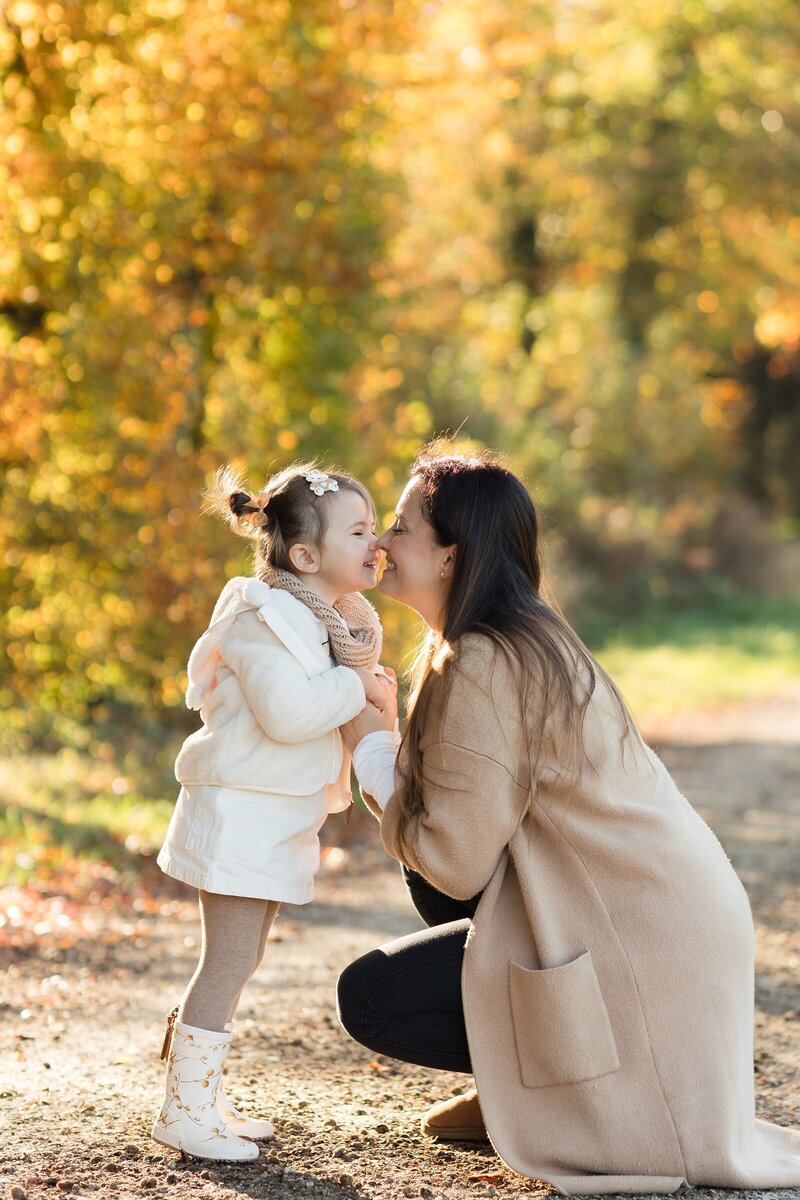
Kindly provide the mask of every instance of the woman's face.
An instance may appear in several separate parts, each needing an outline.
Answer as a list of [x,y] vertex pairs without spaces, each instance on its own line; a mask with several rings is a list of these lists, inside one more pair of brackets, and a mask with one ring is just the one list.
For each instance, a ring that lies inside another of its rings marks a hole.
[[386,562],[378,587],[379,592],[412,608],[434,629],[442,629],[455,557],[455,546],[443,547],[437,544],[433,529],[423,514],[422,502],[418,480],[412,479],[405,489],[398,503],[394,523],[378,541],[378,545],[386,554]]

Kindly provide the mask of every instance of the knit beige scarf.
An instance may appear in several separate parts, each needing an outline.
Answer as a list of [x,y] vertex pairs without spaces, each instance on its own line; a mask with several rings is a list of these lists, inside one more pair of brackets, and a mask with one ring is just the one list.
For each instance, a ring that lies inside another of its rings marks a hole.
[[382,631],[378,616],[372,605],[357,591],[340,597],[332,607],[292,573],[278,568],[272,568],[261,577],[269,586],[287,591],[305,604],[326,625],[334,657],[339,664],[354,668],[372,669],[378,664],[382,643]]

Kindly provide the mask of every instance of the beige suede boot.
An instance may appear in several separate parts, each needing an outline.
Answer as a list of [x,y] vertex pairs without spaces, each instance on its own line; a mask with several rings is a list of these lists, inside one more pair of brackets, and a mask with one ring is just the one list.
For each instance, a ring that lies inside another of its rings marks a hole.
[[206,1030],[186,1025],[174,1019],[170,1013],[171,1022],[168,1027],[162,1054],[167,1060],[166,1090],[162,1109],[151,1130],[151,1136],[159,1143],[195,1157],[223,1161],[248,1161],[258,1157],[259,1149],[254,1142],[239,1136],[228,1129],[217,1110],[217,1097],[223,1066],[231,1040],[231,1033]]
[[469,1141],[487,1141],[488,1137],[480,1106],[476,1089],[472,1088],[466,1093],[435,1104],[423,1115],[421,1122],[422,1132],[427,1136],[444,1140]]

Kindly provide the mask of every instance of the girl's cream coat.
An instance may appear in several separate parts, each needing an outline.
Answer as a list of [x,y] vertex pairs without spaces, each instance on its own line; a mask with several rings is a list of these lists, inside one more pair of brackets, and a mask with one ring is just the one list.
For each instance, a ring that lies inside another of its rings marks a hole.
[[599,680],[584,729],[587,762],[571,778],[561,769],[567,746],[552,720],[538,763],[532,765],[531,734],[521,712],[519,683],[487,638],[468,634],[432,698],[423,740],[424,811],[406,827],[407,849],[400,844],[401,822],[396,796],[386,805],[381,831],[386,849],[452,897],[466,899],[484,889],[465,954],[461,989],[473,1068],[489,1134],[500,1156],[520,1174],[550,1182],[565,1194],[671,1192],[683,1183],[747,1189],[800,1186],[800,1133],[755,1120],[753,1072],[753,926],[747,897],[717,839],[678,791],[661,762],[635,733],[621,741],[621,720],[609,691]]
[[[269,864],[270,838],[287,836],[287,830],[268,818],[276,805],[295,818],[292,837],[301,834],[304,820],[314,836],[325,811],[341,811],[350,805],[350,757],[344,750],[338,726],[359,713],[366,703],[363,684],[354,669],[333,665],[326,640],[327,632],[308,607],[286,591],[272,588],[257,579],[238,577],[227,582],[216,605],[209,628],[196,643],[188,663],[187,705],[200,710],[204,726],[186,740],[176,760],[175,775],[192,797],[188,805],[182,792],[157,862],[165,872],[204,890],[226,894],[287,898],[272,890],[274,879],[258,877],[258,863]],[[241,845],[247,854],[232,854],[230,848]],[[302,802],[318,795],[321,806]]]
[[[252,578],[235,577],[226,584],[215,607],[210,626],[193,648],[188,665],[187,706],[199,710],[204,726],[186,740],[176,760],[175,773],[181,784],[218,784],[240,789],[306,796],[337,779],[343,763],[343,746],[337,726],[355,716],[366,705],[364,687],[355,671],[332,663],[324,628],[307,606],[289,593]],[[349,772],[342,792],[338,809],[349,805]]]

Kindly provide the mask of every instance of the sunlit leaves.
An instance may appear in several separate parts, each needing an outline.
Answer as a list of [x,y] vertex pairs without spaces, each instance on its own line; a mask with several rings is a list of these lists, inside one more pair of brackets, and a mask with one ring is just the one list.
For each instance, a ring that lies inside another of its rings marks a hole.
[[335,455],[355,470],[369,463],[368,448],[349,458],[351,373],[363,350],[356,335],[376,307],[369,268],[385,235],[384,192],[394,185],[387,174],[380,185],[370,158],[379,116],[366,57],[403,45],[402,11],[384,28],[385,12],[312,4],[299,17],[289,4],[167,0],[120,7],[99,1],[89,6],[40,2],[7,5],[0,42],[5,106],[0,111],[0,261],[0,321],[5,377],[1,454],[7,473],[2,522],[10,550],[2,583],[10,619],[5,640],[14,683],[12,725],[22,743],[45,736],[86,746],[91,727],[124,708],[139,726],[180,705],[186,653],[226,572],[246,569],[245,556],[197,512],[205,478],[222,460],[247,458],[256,479],[301,452]]

